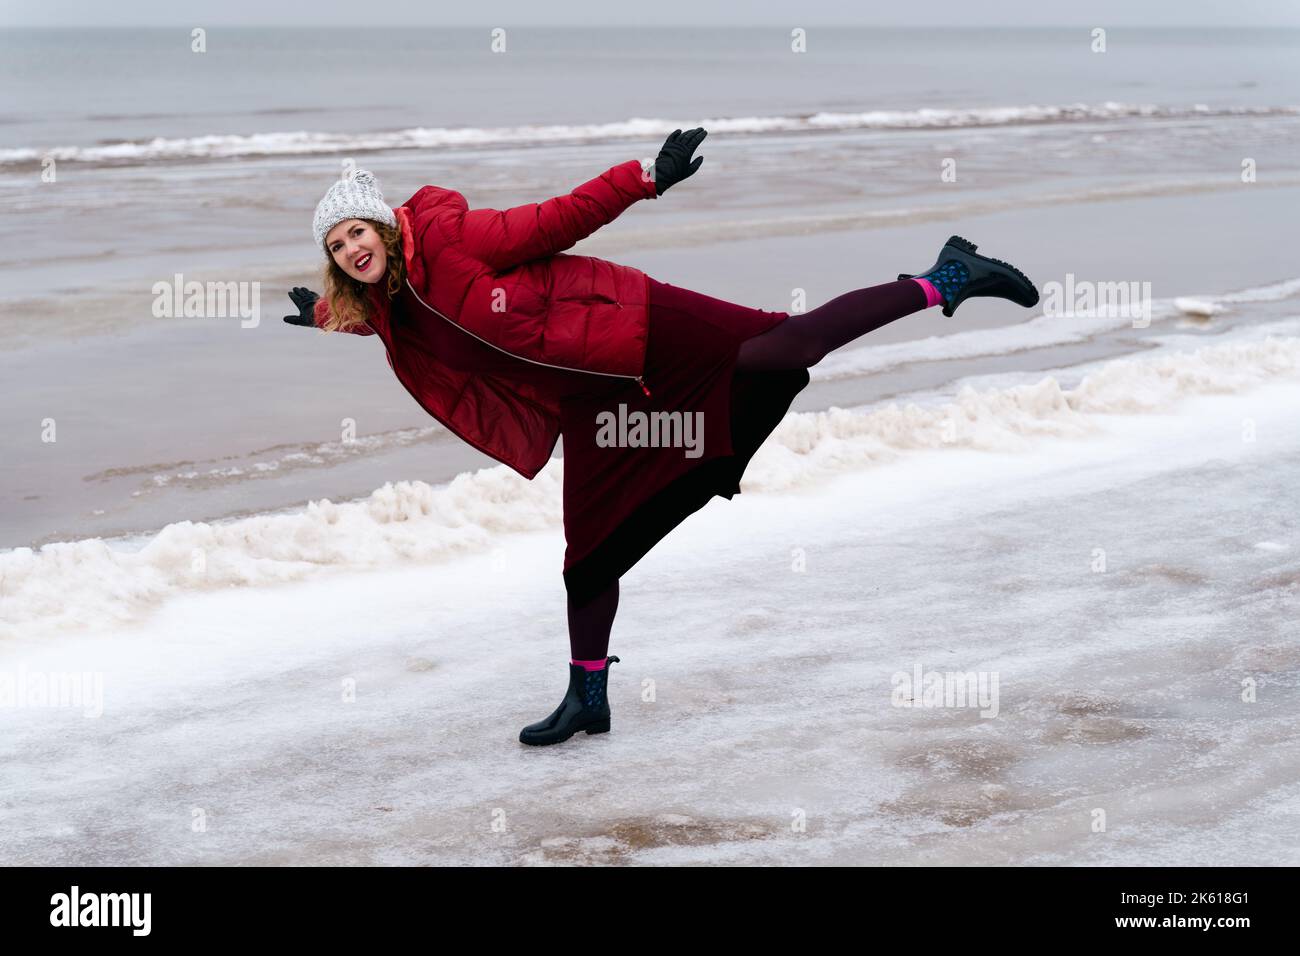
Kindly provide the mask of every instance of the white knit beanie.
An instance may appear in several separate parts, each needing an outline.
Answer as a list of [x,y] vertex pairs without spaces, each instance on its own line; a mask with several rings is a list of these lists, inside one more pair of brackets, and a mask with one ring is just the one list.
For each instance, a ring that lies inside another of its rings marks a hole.
[[323,249],[325,238],[331,229],[340,222],[353,218],[374,220],[395,228],[397,224],[394,212],[385,202],[378,182],[372,173],[366,170],[356,169],[346,178],[334,183],[317,206],[313,221],[313,232],[317,245]]

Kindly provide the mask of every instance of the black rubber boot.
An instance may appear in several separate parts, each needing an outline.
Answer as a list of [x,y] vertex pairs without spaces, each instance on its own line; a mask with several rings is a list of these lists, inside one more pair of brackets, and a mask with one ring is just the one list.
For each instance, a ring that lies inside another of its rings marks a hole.
[[522,729],[519,738],[521,743],[532,745],[546,745],[562,742],[584,729],[588,735],[607,732],[610,728],[610,710],[607,699],[607,681],[610,664],[620,661],[617,656],[608,656],[604,669],[589,671],[581,665],[569,663],[569,685],[566,695],[556,710],[543,720],[529,725]]
[[950,317],[961,302],[970,297],[1002,297],[1029,308],[1039,302],[1039,294],[1033,283],[1020,271],[1007,263],[976,254],[976,245],[954,234],[941,250],[934,266],[927,272],[914,275],[899,274],[897,279],[924,278],[931,282],[944,300],[943,315]]

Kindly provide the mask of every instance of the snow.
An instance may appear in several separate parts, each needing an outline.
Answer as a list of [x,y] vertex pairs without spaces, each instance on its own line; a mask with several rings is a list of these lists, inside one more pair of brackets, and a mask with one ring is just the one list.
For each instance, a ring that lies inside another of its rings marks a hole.
[[[538,497],[517,509],[494,469],[466,477],[457,493],[411,486],[303,515],[241,519],[220,532],[196,524],[135,552],[158,551],[133,568],[122,545],[84,543],[54,579],[43,576],[44,553],[4,555],[9,583],[25,568],[26,598],[7,590],[0,673],[100,674],[103,707],[0,707],[0,846],[10,864],[422,864],[519,863],[1185,864],[1300,863],[1300,663],[1296,488],[1300,473],[1298,340],[1268,337],[1101,366],[1067,389],[1062,379],[949,395],[948,406],[849,410],[788,418],[734,501],[714,500],[625,575],[611,649],[612,732],[541,749],[518,744],[518,729],[551,711],[565,689],[568,654],[555,486],[520,481]],[[997,674],[997,717],[981,717],[977,707],[894,707],[894,674],[928,672]],[[182,573],[198,540],[244,571],[194,585]],[[54,622],[29,589],[60,579],[74,612]]]

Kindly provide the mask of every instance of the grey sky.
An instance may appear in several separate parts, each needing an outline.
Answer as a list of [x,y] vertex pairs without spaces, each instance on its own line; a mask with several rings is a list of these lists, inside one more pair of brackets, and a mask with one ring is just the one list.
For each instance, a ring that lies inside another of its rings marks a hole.
[[46,0],[40,4],[0,0],[0,26],[198,26],[219,25],[356,26],[359,13],[370,26],[687,25],[746,25],[805,26],[829,24],[895,25],[1102,26],[1300,26],[1300,4],[1292,0],[1165,0],[1082,0],[1078,2],[1039,0],[926,0],[918,3],[853,0],[730,0],[721,3],[696,0],[657,0],[623,5],[610,0],[466,0],[457,3],[409,0],[310,0],[306,3],[283,0],[195,0],[178,4],[175,0]]

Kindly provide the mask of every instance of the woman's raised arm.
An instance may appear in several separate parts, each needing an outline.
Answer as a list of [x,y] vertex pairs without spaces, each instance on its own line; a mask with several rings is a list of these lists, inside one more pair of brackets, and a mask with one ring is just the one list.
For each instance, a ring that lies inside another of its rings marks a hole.
[[614,219],[637,200],[655,197],[654,179],[643,176],[640,161],[631,160],[613,167],[565,195],[502,210],[484,208],[468,210],[463,215],[461,234],[462,247],[466,253],[498,271],[505,271],[524,262],[561,253]]
[[467,210],[462,217],[461,242],[467,254],[502,272],[520,263],[561,253],[610,222],[637,200],[658,197],[671,185],[695,173],[704,159],[700,157],[691,162],[691,154],[707,134],[702,128],[683,133],[680,129],[669,135],[653,166],[644,170],[639,160],[631,160],[613,167],[565,195],[504,210],[484,209]]

